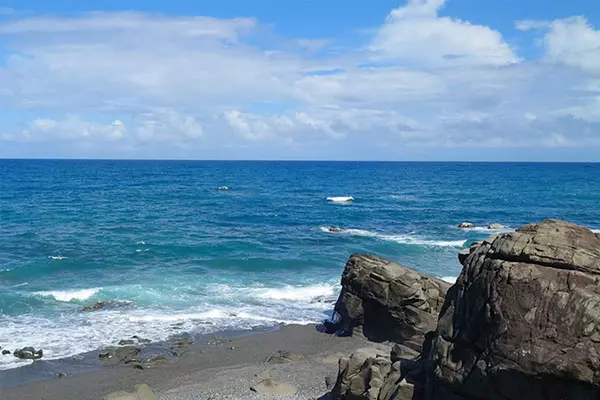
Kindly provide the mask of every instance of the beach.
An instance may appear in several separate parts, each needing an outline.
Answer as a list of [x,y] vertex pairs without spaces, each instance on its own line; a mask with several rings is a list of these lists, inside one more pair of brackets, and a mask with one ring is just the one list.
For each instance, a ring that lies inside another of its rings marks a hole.
[[[5,400],[29,399],[50,400],[97,400],[112,392],[120,390],[131,391],[136,384],[147,383],[157,394],[159,399],[170,400],[207,399],[260,399],[265,397],[250,390],[251,386],[267,378],[271,378],[294,385],[299,389],[296,395],[281,398],[306,399],[315,399],[327,393],[331,388],[326,382],[334,383],[338,368],[337,361],[340,355],[347,356],[356,349],[367,346],[374,346],[385,349],[387,345],[371,343],[359,335],[352,337],[337,337],[318,332],[315,325],[302,326],[284,326],[272,332],[251,334],[212,345],[202,343],[190,344],[182,355],[173,360],[142,370],[130,366],[102,367],[97,363],[96,369],[88,372],[74,371],[70,360],[61,360],[53,362],[37,362],[33,365],[6,371],[0,371],[0,399]],[[303,357],[299,360],[282,363],[268,362],[269,357],[282,350]],[[68,369],[74,374],[59,378],[54,374]],[[27,382],[23,386],[18,382]]]

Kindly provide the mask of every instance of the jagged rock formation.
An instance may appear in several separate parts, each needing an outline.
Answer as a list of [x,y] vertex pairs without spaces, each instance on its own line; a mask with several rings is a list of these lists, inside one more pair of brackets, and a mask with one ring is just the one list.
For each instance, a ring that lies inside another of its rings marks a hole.
[[426,400],[517,400],[600,399],[600,236],[583,227],[555,220],[547,220],[541,223],[526,225],[514,232],[494,235],[460,255],[464,268],[456,283],[448,292],[435,333],[424,347],[431,347],[431,353],[422,355],[427,368],[425,396]]
[[335,307],[336,312],[341,316],[338,328],[345,332],[351,332],[355,327],[360,326],[365,336],[371,340],[380,342],[388,340],[407,345],[419,350],[425,333],[435,328],[438,314],[442,306],[444,297],[450,285],[442,280],[418,273],[400,265],[375,256],[355,254],[348,261],[342,276],[342,291]]

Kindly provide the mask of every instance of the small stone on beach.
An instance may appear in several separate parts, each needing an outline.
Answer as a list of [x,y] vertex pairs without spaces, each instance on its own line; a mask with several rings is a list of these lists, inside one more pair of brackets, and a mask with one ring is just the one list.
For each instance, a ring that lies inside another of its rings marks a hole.
[[296,394],[298,390],[296,387],[290,384],[281,382],[271,379],[266,379],[251,387],[250,390],[251,390],[259,394],[267,394],[285,396],[292,396]]
[[148,385],[144,384],[135,385],[135,389],[133,392],[129,392],[121,391],[113,392],[104,397],[104,400],[155,400],[157,399],[156,395],[153,391]]
[[300,354],[296,354],[286,351],[281,350],[276,352],[267,358],[266,362],[274,364],[282,364],[291,362],[296,361],[304,360],[304,356]]

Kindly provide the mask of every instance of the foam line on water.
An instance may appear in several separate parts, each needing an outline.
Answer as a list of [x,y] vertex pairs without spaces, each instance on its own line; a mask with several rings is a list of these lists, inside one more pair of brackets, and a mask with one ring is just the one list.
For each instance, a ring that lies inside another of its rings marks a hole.
[[402,244],[408,244],[429,246],[450,247],[460,247],[464,246],[467,240],[436,240],[426,239],[416,236],[408,234],[395,235],[385,234],[359,229],[343,229],[338,232],[330,232],[328,227],[320,227],[320,230],[327,233],[332,233],[343,234],[353,236],[366,237],[370,237],[385,241],[390,241]]

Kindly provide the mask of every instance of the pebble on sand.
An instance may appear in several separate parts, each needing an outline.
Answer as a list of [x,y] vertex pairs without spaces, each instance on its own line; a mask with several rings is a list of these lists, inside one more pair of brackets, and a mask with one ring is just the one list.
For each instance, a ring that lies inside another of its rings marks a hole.
[[266,379],[251,387],[250,390],[260,394],[265,394],[285,396],[292,396],[296,394],[298,390],[296,387],[290,384],[281,382],[271,379]]
[[113,392],[105,396],[103,400],[158,400],[154,392],[148,385],[144,384],[139,384],[134,386],[134,392],[129,392],[121,391]]

